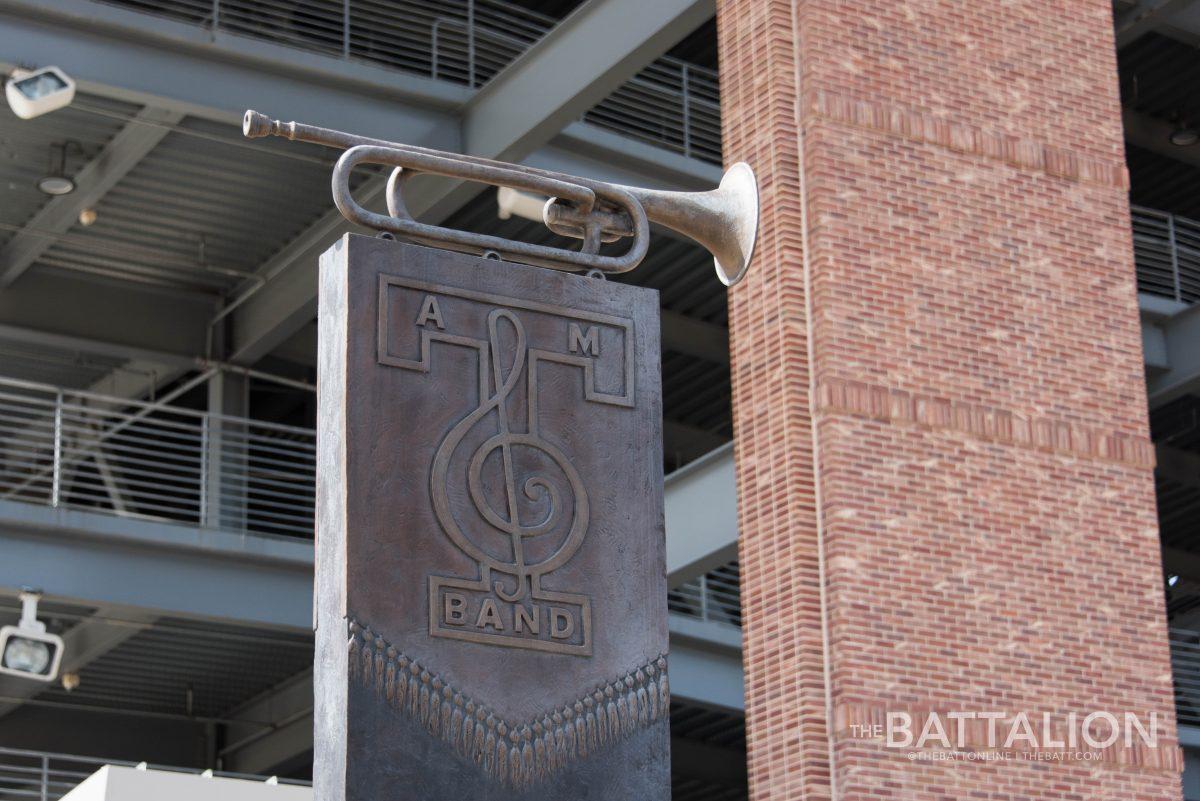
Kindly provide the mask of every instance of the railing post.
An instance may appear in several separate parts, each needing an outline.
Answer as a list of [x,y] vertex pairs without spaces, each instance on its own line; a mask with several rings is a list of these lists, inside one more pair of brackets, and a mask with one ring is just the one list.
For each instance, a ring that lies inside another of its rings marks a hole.
[[220,12],[220,0],[212,0],[212,7],[211,30],[212,36],[215,40],[219,24]]
[[222,371],[210,380],[206,432],[205,509],[207,514],[206,527],[231,531],[244,531],[246,527],[248,467],[250,445],[248,411],[248,377],[234,373]]
[[468,84],[470,88],[474,89],[476,84],[475,31],[475,0],[468,0],[467,9],[467,40],[468,50],[467,54],[468,66]]
[[343,0],[343,43],[342,54],[344,59],[348,59],[350,54],[350,49],[351,7],[351,0]]
[[209,473],[209,450],[210,436],[209,432],[210,414],[205,414],[201,419],[200,465],[199,474],[199,491],[198,522],[201,527],[207,527],[210,519],[210,511],[208,507],[210,478]]
[[43,755],[41,759],[41,776],[40,797],[41,801],[48,801],[49,785],[49,756]]
[[707,622],[709,620],[708,601],[708,597],[707,574],[701,574],[699,583],[701,602],[701,619]]
[[1176,239],[1175,222],[1175,214],[1167,214],[1168,230],[1168,241],[1171,255],[1172,275],[1175,298],[1178,301],[1182,301],[1181,283],[1179,270],[1178,251]]
[[62,438],[63,416],[63,394],[60,390],[56,395],[56,400],[54,416],[53,447],[52,482],[51,491],[51,507],[59,507],[60,500],[62,473]]
[[690,96],[689,92],[690,76],[688,64],[684,63],[681,67],[682,101],[682,120],[683,152],[685,156],[691,157],[690,107]]
[[440,17],[435,20],[431,26],[431,77],[435,79],[438,77],[439,57],[439,33],[442,20]]

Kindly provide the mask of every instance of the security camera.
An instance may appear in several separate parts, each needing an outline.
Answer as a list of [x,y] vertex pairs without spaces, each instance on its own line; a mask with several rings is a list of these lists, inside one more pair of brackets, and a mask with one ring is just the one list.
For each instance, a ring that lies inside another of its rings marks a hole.
[[22,611],[20,622],[15,626],[10,625],[0,628],[0,674],[6,674],[43,682],[51,682],[56,678],[64,649],[62,637],[46,632],[45,624],[37,620],[37,608],[40,592],[26,591],[21,593]]
[[32,71],[24,70],[15,70],[6,83],[5,88],[7,100],[14,113],[21,119],[30,119],[69,105],[74,97],[76,85],[74,81],[57,67],[51,66]]

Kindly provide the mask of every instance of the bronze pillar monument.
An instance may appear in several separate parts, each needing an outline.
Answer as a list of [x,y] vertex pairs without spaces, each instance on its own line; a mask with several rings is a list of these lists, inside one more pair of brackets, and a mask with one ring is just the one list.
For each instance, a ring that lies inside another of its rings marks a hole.
[[[318,801],[629,799],[667,801],[670,794],[669,731],[670,692],[663,515],[659,310],[657,291],[605,280],[605,274],[633,269],[645,254],[650,219],[684,231],[709,245],[726,283],[741,277],[753,245],[756,197],[749,168],[732,170],[719,190],[693,195],[639,190],[279,122],[247,112],[246,135],[275,134],[349,148],[334,170],[334,199],[347,218],[384,232],[381,237],[346,235],[325,253],[320,264],[314,786]],[[578,252],[425,226],[407,215],[401,191],[414,169],[552,194],[544,215],[552,230],[585,241]],[[349,197],[349,171],[362,162],[396,167],[388,192],[389,215],[372,214]],[[624,237],[634,240],[624,255],[601,254],[600,244]]]

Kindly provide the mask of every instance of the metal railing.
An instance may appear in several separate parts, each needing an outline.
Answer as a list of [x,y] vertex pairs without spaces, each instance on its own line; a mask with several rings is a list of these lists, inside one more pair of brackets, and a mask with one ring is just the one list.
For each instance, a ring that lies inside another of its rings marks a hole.
[[1138,291],[1161,296],[1187,303],[1200,302],[1200,222],[1143,206],[1132,206],[1131,211]]
[[740,586],[740,564],[735,560],[687,582],[668,592],[668,608],[669,612],[710,622],[715,622],[741,627]]
[[[0,747],[0,799],[35,799],[42,801],[57,801],[106,764],[111,765],[198,775],[207,772],[200,769],[160,766],[121,760],[103,759]],[[302,786],[310,786],[310,782],[255,775],[213,771],[210,776],[241,779]]]
[[0,379],[0,498],[142,518],[176,521],[209,528],[304,537],[312,537],[315,489],[315,434],[313,430],[195,411],[168,405],[136,402],[27,382]]
[[1200,726],[1200,632],[1172,627],[1169,631],[1170,649],[1176,703],[1177,723],[1185,725]]
[[[251,0],[97,0],[112,5],[166,17],[214,31],[224,31],[344,59],[366,62],[477,88],[483,85],[558,23],[557,19],[502,0]],[[586,122],[700,159],[720,164],[721,148],[718,75],[715,70],[663,56],[583,116]]]

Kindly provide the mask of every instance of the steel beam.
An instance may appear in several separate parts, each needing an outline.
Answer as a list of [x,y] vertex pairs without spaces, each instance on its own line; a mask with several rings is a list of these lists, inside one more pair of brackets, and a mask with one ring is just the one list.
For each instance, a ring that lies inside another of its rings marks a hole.
[[1142,0],[1136,6],[1117,20],[1115,26],[1116,42],[1118,49],[1124,48],[1148,33],[1162,26],[1174,14],[1192,4],[1196,0]]
[[522,160],[716,13],[712,0],[590,0],[568,16],[478,91],[466,105],[463,127],[466,152],[509,161]]
[[1152,408],[1162,405],[1180,396],[1200,389],[1200,306],[1189,306],[1186,310],[1155,323],[1153,334],[1156,345],[1156,368],[1147,375],[1147,386],[1149,401]]
[[15,593],[27,585],[43,587],[48,599],[96,605],[112,604],[140,608],[156,614],[245,622],[296,630],[311,629],[312,542],[250,536],[165,523],[9,501],[0,502],[0,590]]
[[672,696],[731,711],[744,712],[744,680],[741,654],[739,649],[708,640],[696,639],[680,631],[681,618],[672,614],[670,621],[670,684]]
[[132,288],[127,284],[100,280],[82,279],[53,270],[40,269],[26,275],[22,280],[0,293],[0,338],[43,344],[56,344],[80,351],[169,364],[194,364],[196,358],[204,353],[207,325],[214,308],[212,302]]
[[674,588],[736,558],[738,533],[736,490],[732,442],[665,477],[665,516],[667,533],[667,556],[668,588]]
[[218,753],[224,769],[246,774],[264,774],[313,748],[313,708],[314,704],[313,673],[310,667],[228,713],[229,721],[224,738],[227,745]]
[[77,187],[74,192],[50,199],[0,251],[0,290],[9,286],[55,243],[54,235],[64,234],[77,222],[80,212],[95,205],[167,135],[170,126],[182,121],[183,113],[147,106],[132,119],[75,176]]

